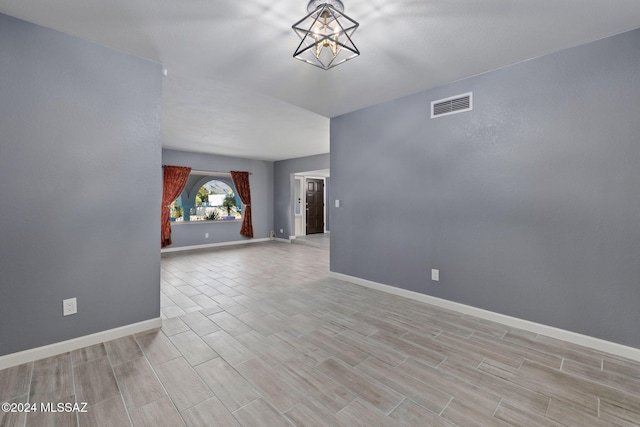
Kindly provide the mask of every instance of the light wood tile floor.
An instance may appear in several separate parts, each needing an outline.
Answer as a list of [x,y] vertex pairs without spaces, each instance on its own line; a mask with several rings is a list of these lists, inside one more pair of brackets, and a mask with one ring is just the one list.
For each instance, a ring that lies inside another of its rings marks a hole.
[[0,402],[87,402],[87,413],[0,413],[0,427],[79,426],[343,426],[640,426],[640,364],[557,340],[478,319],[329,278],[327,246],[267,242],[234,247],[162,255],[161,312],[165,322],[161,330],[135,335],[0,371]]

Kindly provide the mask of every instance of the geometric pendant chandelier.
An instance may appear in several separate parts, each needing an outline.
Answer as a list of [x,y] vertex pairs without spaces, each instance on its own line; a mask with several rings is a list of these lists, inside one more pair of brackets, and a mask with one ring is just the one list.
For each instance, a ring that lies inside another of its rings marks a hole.
[[306,9],[309,14],[292,26],[301,41],[293,56],[295,58],[326,70],[336,66],[361,54],[351,39],[353,34],[360,24],[344,14],[344,6],[341,0],[310,0]]

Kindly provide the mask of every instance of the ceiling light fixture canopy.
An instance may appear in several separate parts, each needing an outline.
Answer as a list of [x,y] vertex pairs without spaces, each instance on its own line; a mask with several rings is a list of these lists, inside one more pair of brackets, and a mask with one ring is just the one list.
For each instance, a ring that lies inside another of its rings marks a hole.
[[351,39],[352,35],[360,24],[344,14],[344,6],[341,0],[310,0],[306,8],[309,14],[292,26],[301,41],[293,56],[297,59],[326,70],[336,66],[359,55],[359,51]]

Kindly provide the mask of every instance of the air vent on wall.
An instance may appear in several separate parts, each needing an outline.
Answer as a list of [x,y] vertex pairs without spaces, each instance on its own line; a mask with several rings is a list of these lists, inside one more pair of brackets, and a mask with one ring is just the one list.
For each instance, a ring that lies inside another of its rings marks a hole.
[[472,102],[472,92],[431,102],[431,118],[433,118],[472,110],[473,107]]

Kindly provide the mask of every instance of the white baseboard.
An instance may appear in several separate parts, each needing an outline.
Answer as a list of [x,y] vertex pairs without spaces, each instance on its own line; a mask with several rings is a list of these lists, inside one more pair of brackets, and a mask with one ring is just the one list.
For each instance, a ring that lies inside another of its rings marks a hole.
[[275,238],[272,240],[284,243],[291,243],[291,241],[283,238]]
[[418,301],[498,323],[569,342],[596,350],[627,358],[636,361],[640,361],[640,349],[569,331],[538,323],[501,314],[459,303],[408,290],[363,279],[335,272],[330,272],[329,276],[334,278]]
[[37,360],[61,354],[89,346],[112,340],[162,327],[162,318],[152,319],[96,333],[56,343],[23,351],[2,356],[0,356],[0,370]]
[[270,238],[259,238],[255,239],[250,239],[235,241],[223,242],[207,244],[187,246],[177,247],[170,247],[161,249],[161,253],[184,251],[197,249],[201,249],[218,247],[229,246],[261,242],[270,241]]

